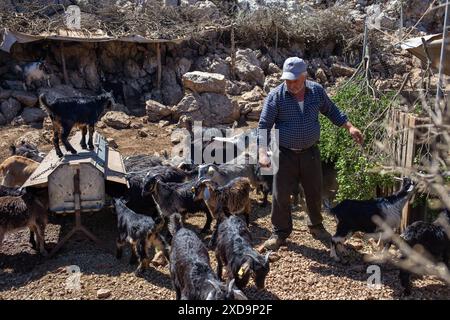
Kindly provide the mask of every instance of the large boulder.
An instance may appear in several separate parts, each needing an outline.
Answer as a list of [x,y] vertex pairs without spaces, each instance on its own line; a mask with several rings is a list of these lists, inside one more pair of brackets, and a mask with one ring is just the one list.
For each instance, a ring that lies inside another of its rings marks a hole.
[[198,71],[190,72],[183,75],[183,83],[184,87],[198,93],[211,92],[222,94],[225,94],[226,84],[225,78],[223,75],[215,73],[210,73]]
[[181,100],[183,96],[183,92],[182,87],[178,84],[177,80],[176,73],[173,66],[165,68],[162,74],[162,86],[161,90],[162,98],[162,102],[166,105],[175,105]]
[[356,70],[353,68],[345,66],[340,64],[334,63],[331,67],[331,73],[336,77],[349,77],[353,75]]
[[102,117],[101,121],[108,126],[115,129],[124,129],[129,128],[131,124],[131,120],[129,116],[122,112],[114,111],[109,111]]
[[271,90],[279,85],[284,81],[280,79],[280,75],[270,75],[265,78],[265,81],[263,89],[265,93],[269,93]]
[[12,94],[12,96],[22,104],[27,107],[32,107],[36,105],[38,99],[36,95],[30,92],[24,91],[13,91]]
[[219,124],[230,124],[239,119],[240,115],[240,109],[238,104],[234,101],[233,101],[225,95],[214,93],[205,93],[201,94],[189,93],[173,108],[174,113],[173,115],[176,121],[183,115],[186,115],[190,117],[195,121],[203,121],[204,126],[213,126]]
[[265,94],[261,88],[257,86],[255,86],[252,90],[245,93],[241,96],[242,99],[249,102],[255,102],[263,100],[265,96]]
[[264,80],[265,78],[264,73],[256,56],[256,53],[250,49],[243,50],[238,50],[236,53],[236,58],[235,73],[238,78],[243,81],[254,83],[262,87],[264,84]]
[[2,102],[0,106],[0,110],[3,115],[8,123],[12,121],[19,113],[21,109],[21,105],[17,100],[13,98],[9,98],[9,99]]
[[148,118],[148,120],[152,122],[156,122],[171,115],[172,114],[172,110],[171,108],[160,103],[154,100],[147,100],[146,103],[146,111]]
[[21,115],[21,116],[25,122],[25,123],[29,124],[31,123],[42,122],[47,115],[43,110],[39,108],[29,107],[25,107]]

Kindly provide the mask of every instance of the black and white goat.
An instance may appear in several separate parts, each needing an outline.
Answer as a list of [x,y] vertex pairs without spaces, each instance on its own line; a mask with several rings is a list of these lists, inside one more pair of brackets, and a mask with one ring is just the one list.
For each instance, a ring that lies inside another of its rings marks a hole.
[[74,125],[78,125],[82,131],[82,137],[80,143],[81,149],[87,149],[85,137],[89,129],[89,138],[88,143],[89,149],[94,150],[93,139],[93,135],[96,123],[103,114],[110,109],[114,101],[110,93],[105,93],[98,96],[90,97],[71,97],[55,99],[54,101],[49,102],[43,93],[39,97],[40,105],[46,110],[52,120],[53,128],[53,144],[56,152],[59,157],[64,157],[59,145],[60,138],[67,151],[73,154],[78,153],[68,141],[68,137]]
[[[435,261],[442,261],[450,270],[450,265],[449,261],[450,255],[450,236],[447,229],[450,225],[450,209],[445,209],[441,216],[432,223],[421,221],[415,222],[408,226],[401,235],[401,238],[406,242],[408,246],[414,249],[417,249]],[[406,269],[401,269],[399,273],[399,277],[401,284],[404,289],[404,295],[411,295],[411,272]],[[408,257],[402,252],[401,260],[404,260]]]
[[247,299],[243,292],[235,287],[233,279],[227,285],[221,282],[211,268],[209,255],[206,247],[194,232],[182,226],[180,215],[176,213],[171,216],[171,222],[169,227],[173,236],[170,254],[170,273],[173,286],[176,292],[176,299],[191,300],[232,300],[236,299],[243,300]]
[[258,289],[263,289],[265,284],[266,277],[270,270],[269,261],[270,251],[264,257],[254,249],[251,244],[251,234],[245,223],[241,217],[230,215],[232,216],[222,218],[218,228],[217,243],[215,253],[217,261],[217,272],[219,279],[222,279],[222,267],[226,267],[228,279],[235,279],[236,286],[240,289],[244,288],[252,275]]
[[325,207],[330,214],[334,216],[337,223],[336,232],[331,239],[331,251],[330,256],[337,261],[341,260],[338,254],[338,246],[342,246],[342,251],[344,251],[343,243],[348,235],[354,232],[360,231],[368,234],[379,233],[381,238],[380,228],[373,220],[376,215],[378,217],[393,229],[397,229],[400,225],[402,210],[409,200],[413,193],[415,185],[409,178],[403,178],[401,189],[393,195],[386,197],[382,197],[369,200],[353,200],[345,199],[333,208],[331,208],[325,204]]
[[139,276],[148,265],[149,250],[153,247],[162,252],[167,259],[169,259],[167,248],[164,238],[159,234],[160,224],[159,224],[149,216],[138,214],[129,209],[122,200],[118,198],[114,199],[115,209],[117,216],[118,228],[119,234],[116,245],[116,256],[119,260],[122,256],[122,247],[128,242],[131,246],[131,255],[129,263],[134,264],[137,260],[138,266],[134,273]]

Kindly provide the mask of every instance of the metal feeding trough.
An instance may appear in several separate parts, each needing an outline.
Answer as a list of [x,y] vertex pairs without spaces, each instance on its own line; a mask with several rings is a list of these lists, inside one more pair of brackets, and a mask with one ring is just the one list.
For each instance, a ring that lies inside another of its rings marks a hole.
[[106,140],[100,134],[94,133],[94,150],[84,150],[80,148],[81,132],[77,132],[69,141],[79,154],[65,154],[63,158],[58,157],[54,149],[48,154],[35,171],[24,184],[23,187],[48,188],[49,202],[49,210],[57,214],[66,213],[75,213],[75,226],[56,246],[49,255],[56,253],[67,240],[79,231],[100,245],[99,240],[85,227],[81,223],[81,213],[101,211],[107,204],[106,187],[116,184],[127,187],[126,173],[120,153],[109,147]]

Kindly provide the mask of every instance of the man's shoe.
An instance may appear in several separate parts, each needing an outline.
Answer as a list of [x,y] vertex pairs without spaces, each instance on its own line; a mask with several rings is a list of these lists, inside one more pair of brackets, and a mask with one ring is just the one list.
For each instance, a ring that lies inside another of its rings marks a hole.
[[314,239],[323,241],[327,241],[331,239],[331,234],[326,230],[322,224],[320,224],[318,225],[309,227],[309,230],[311,234]]
[[265,241],[263,245],[265,250],[276,251],[278,250],[280,246],[285,245],[286,243],[285,239],[280,238],[278,235],[272,234],[272,235],[269,239]]

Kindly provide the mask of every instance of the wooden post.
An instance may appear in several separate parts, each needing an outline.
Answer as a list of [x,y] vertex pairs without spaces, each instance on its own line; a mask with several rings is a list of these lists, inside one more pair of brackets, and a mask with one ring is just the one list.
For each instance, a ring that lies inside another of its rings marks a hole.
[[161,62],[161,46],[159,42],[156,44],[157,62],[157,89],[160,90],[161,88],[162,69]]
[[234,23],[231,28],[231,78],[234,79],[235,79],[235,73],[236,55],[235,40]]
[[60,51],[62,64],[63,70],[64,81],[66,85],[69,84],[68,76],[67,71],[66,65],[64,52],[64,48],[63,41],[61,41],[60,44]]

